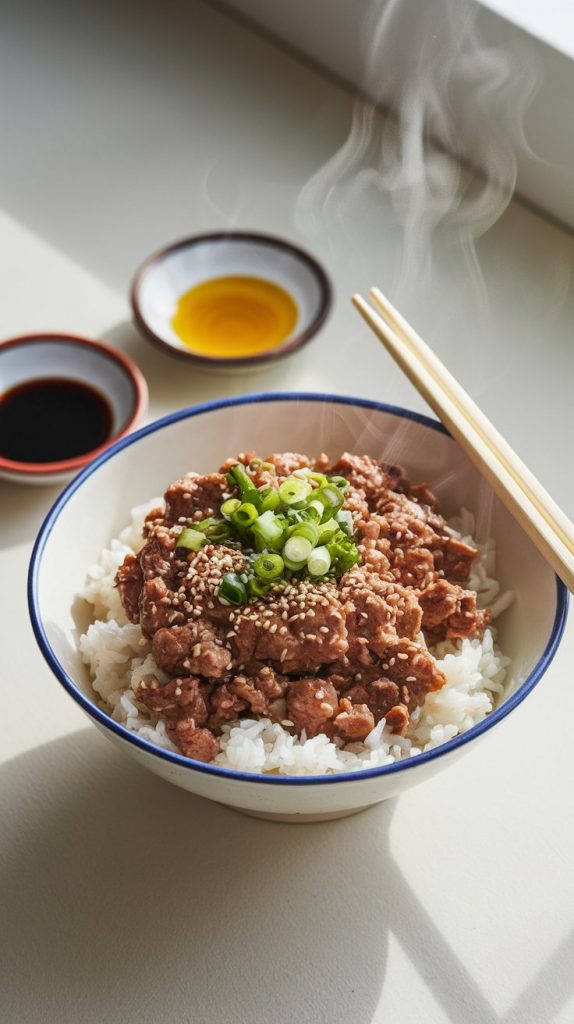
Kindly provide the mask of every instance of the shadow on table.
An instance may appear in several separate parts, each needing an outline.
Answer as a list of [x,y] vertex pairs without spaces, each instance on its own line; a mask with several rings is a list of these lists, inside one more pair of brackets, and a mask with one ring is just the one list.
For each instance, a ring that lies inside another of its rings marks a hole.
[[[310,826],[273,824],[254,820],[176,789],[131,763],[95,732],[87,729],[9,761],[0,774],[6,855],[2,868],[3,909],[0,950],[3,973],[3,1021],[56,1020],[60,1023],[190,1021],[206,1024],[262,1020],[369,1024],[381,997],[385,979],[389,933],[397,940],[452,1024],[512,1024],[517,1021],[549,1020],[547,990],[556,992],[551,1008],[556,1014],[569,995],[558,983],[571,943],[547,962],[505,1017],[499,1017],[417,898],[388,849],[394,800],[350,819]],[[405,992],[405,1021],[414,1009]]]
[[310,353],[304,351],[275,365],[253,369],[246,373],[213,372],[198,368],[196,364],[171,356],[158,346],[143,337],[133,323],[126,321],[115,325],[102,334],[102,340],[123,350],[138,364],[148,382],[152,418],[157,409],[167,412],[204,402],[252,391],[284,391],[298,388],[303,370],[308,368]]
[[23,543],[33,541],[44,518],[63,488],[64,484],[48,485],[23,485],[0,480],[0,549],[8,549]]
[[[58,1020],[59,1024],[126,1021],[219,1024],[240,1020],[371,1022],[385,974],[389,896],[383,883],[391,805],[341,822],[307,827],[259,822],[184,793],[132,764],[93,731],[82,731],[19,757],[4,767],[0,782],[6,806],[2,816],[8,856],[1,875],[4,897],[0,949],[3,972],[3,1020],[8,1024],[26,1020]],[[375,943],[364,941],[366,917],[376,914]]]

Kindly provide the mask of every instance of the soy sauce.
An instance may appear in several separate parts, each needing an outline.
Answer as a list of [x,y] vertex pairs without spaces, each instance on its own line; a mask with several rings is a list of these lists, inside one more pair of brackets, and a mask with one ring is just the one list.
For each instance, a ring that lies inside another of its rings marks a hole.
[[24,383],[10,389],[0,396],[0,455],[10,460],[27,463],[39,463],[58,462],[86,454],[103,444],[110,436],[112,421],[111,409],[105,398],[91,387],[79,381],[60,378],[39,378]]

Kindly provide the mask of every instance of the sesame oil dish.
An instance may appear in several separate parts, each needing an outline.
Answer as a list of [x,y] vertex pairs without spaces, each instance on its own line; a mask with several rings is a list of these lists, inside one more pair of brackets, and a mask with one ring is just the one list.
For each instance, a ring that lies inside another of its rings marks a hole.
[[278,347],[292,334],[298,319],[297,305],[291,295],[276,283],[256,276],[235,275],[215,278],[196,285],[179,297],[176,312],[171,321],[173,329],[181,341],[192,351],[199,354],[221,359],[254,356]]

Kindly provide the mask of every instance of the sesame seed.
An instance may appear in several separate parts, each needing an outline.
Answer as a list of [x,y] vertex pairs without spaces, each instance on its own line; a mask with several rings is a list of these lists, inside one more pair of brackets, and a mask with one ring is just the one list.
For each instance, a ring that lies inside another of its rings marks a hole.
[[320,626],[322,627],[319,627],[320,632],[321,632],[328,635],[329,631],[328,627],[324,626]]
[[399,652],[397,656],[400,660],[408,660],[408,654],[407,654],[403,652]]

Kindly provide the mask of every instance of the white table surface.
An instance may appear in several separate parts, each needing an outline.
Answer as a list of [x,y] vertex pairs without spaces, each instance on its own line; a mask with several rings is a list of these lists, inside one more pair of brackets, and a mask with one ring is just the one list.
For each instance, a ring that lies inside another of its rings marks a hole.
[[[0,1018],[4,1024],[211,1024],[275,1022],[381,1024],[572,1024],[574,834],[572,808],[574,761],[571,744],[573,625],[543,682],[517,711],[455,768],[402,798],[345,821],[309,826],[266,825],[179,791],[127,761],[98,734],[52,677],[35,646],[25,604],[25,572],[34,535],[58,490],[0,485],[0,590],[2,719],[1,812]],[[93,4],[88,14],[70,1],[12,7],[0,40],[0,101],[4,105],[0,167],[0,336],[45,329],[82,332],[114,342],[137,359],[151,386],[150,418],[198,400],[262,389],[320,389],[374,397],[419,409],[425,407],[348,305],[350,291],[378,282],[395,297],[400,236],[384,198],[367,195],[356,220],[344,208],[309,237],[296,229],[292,210],[300,188],[346,137],[351,101],[343,90],[222,15],[198,3]],[[480,245],[490,320],[456,258],[435,260],[431,288],[402,295],[402,306],[568,512],[574,513],[574,480],[566,446],[572,430],[574,240],[515,203]],[[320,337],[299,359],[251,378],[200,375],[150,348],[132,327],[126,293],[134,268],[152,249],[188,233],[225,226],[269,230],[303,242],[322,259],[336,283],[336,309]]]

